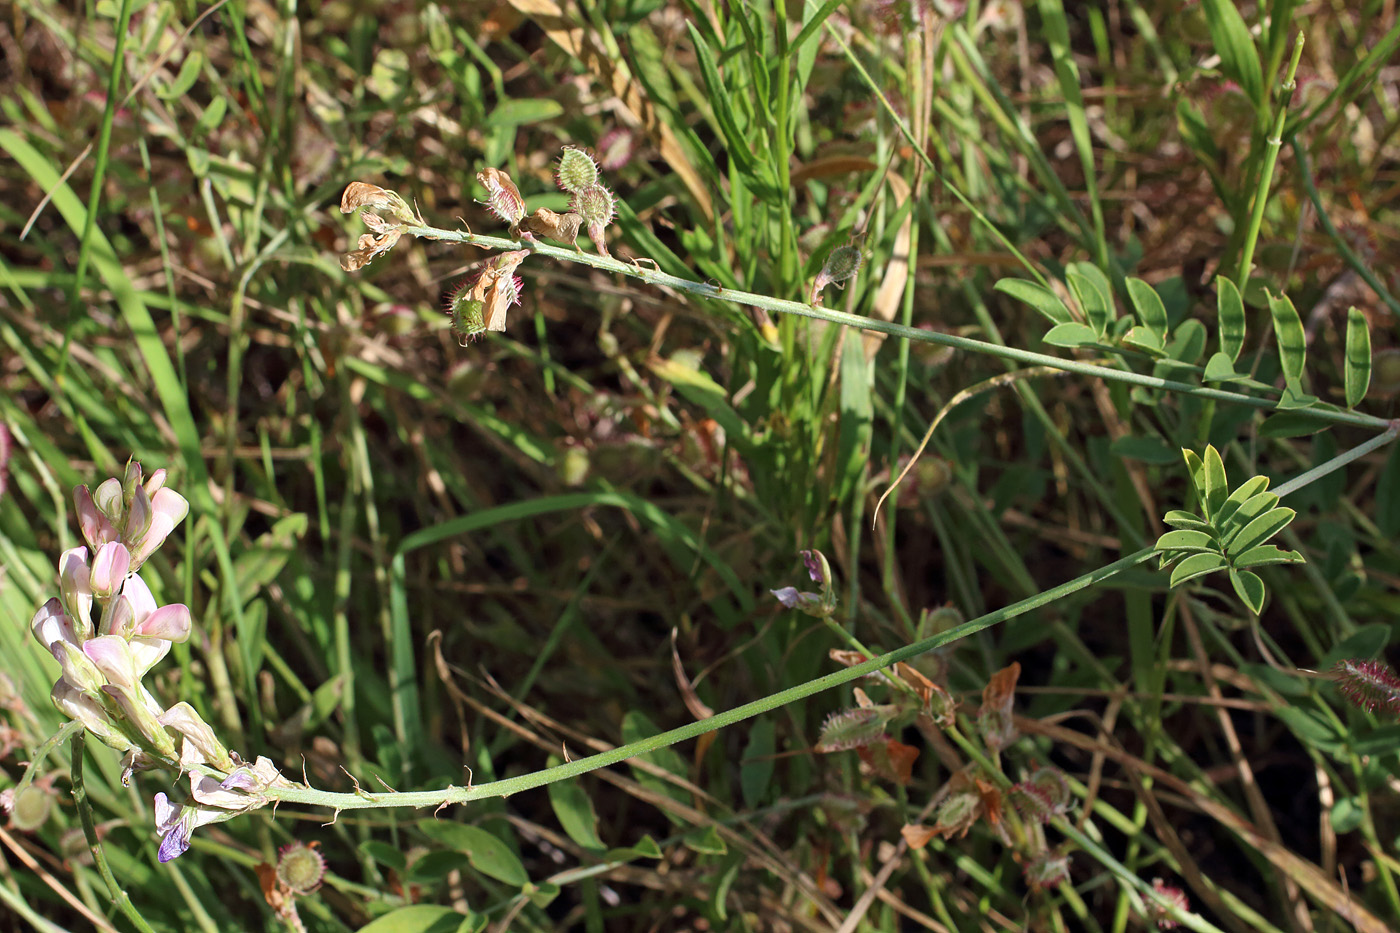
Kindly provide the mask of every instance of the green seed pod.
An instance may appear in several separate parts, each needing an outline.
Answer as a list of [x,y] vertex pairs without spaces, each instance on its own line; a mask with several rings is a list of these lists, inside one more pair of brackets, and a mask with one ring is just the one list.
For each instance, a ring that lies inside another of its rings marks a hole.
[[296,894],[303,895],[309,894],[316,890],[320,885],[326,869],[325,859],[316,848],[297,841],[280,849],[276,872],[277,879],[285,887]]
[[455,288],[445,299],[445,309],[451,318],[451,327],[460,345],[464,347],[486,330],[486,326],[483,313],[484,305],[483,299],[474,295],[474,282],[468,280]]
[[570,207],[571,212],[578,214],[590,229],[604,227],[613,221],[615,203],[612,193],[602,185],[594,184],[575,192]]
[[14,827],[23,832],[32,832],[38,830],[47,820],[52,810],[53,794],[40,787],[31,785],[14,795],[11,821]]
[[852,244],[848,244],[835,249],[829,254],[821,274],[829,284],[844,282],[856,275],[862,264],[862,258],[859,248]]
[[597,184],[599,175],[597,164],[587,152],[576,148],[566,148],[560,157],[556,178],[557,183],[561,189],[576,194]]

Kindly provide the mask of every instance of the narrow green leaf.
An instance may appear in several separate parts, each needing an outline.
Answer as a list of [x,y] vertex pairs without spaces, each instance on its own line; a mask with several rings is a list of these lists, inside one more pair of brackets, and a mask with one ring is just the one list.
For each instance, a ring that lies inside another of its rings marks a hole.
[[1266,512],[1247,524],[1229,544],[1231,553],[1244,553],[1261,544],[1288,525],[1296,515],[1294,510],[1284,507],[1279,507]]
[[1273,545],[1259,545],[1233,558],[1233,566],[1242,569],[1277,564],[1300,563],[1305,562],[1303,557],[1298,551],[1284,550]]
[[1205,471],[1204,465],[1200,457],[1192,451],[1183,447],[1182,454],[1196,495],[1205,512],[1204,518],[1209,518],[1209,512],[1204,509],[1205,495],[1204,475]]
[[393,910],[359,929],[359,933],[455,933],[464,916],[450,907],[434,905],[412,905]]
[[[598,818],[589,795],[577,780],[554,781],[547,786],[550,802],[556,817],[567,836],[586,850],[602,851],[606,848],[597,831]],[[551,758],[548,766],[553,767],[560,763],[556,758]]]
[[1301,382],[1306,362],[1306,335],[1300,316],[1290,299],[1285,295],[1276,296],[1266,292],[1279,349],[1281,365],[1287,386],[1298,396],[1304,395]]
[[1105,335],[1109,325],[1115,318],[1111,287],[1107,279],[1097,267],[1089,263],[1071,263],[1067,270],[1067,282],[1084,312],[1086,320],[1099,338]]
[[423,820],[418,823],[418,828],[431,838],[465,855],[473,868],[483,874],[509,885],[521,886],[528,882],[528,875],[519,859],[506,843],[490,832],[482,828],[466,824],[432,820]]
[[1215,528],[1211,523],[1204,521],[1192,513],[1176,510],[1168,512],[1162,521],[1168,525],[1177,528],[1213,533]]
[[1204,510],[1207,517],[1217,522],[1217,515],[1228,495],[1228,489],[1226,471],[1218,450],[1212,445],[1207,445],[1203,458],[1203,485],[1205,496]]
[[845,0],[827,0],[803,26],[789,46],[790,55],[800,51],[805,45],[817,32],[831,15],[842,6]]
[[1151,330],[1143,326],[1134,326],[1120,339],[1124,345],[1148,354],[1154,357],[1160,357],[1165,355],[1165,345],[1163,339]]
[[1278,498],[1274,493],[1261,492],[1244,501],[1224,520],[1217,522],[1216,526],[1219,531],[1222,543],[1233,553],[1243,552],[1244,548],[1229,548],[1242,529],[1258,517],[1276,508]]
[[1053,324],[1065,324],[1073,321],[1072,314],[1058,296],[1048,289],[1036,283],[1024,279],[1004,278],[995,283],[994,289],[1029,305]]
[[1371,374],[1372,356],[1368,324],[1364,314],[1354,306],[1349,308],[1345,352],[1345,392],[1347,408],[1352,409],[1363,400],[1369,387]]
[[863,344],[857,340],[846,340],[842,354],[839,396],[840,415],[835,468],[838,498],[843,500],[861,485],[869,464],[874,413],[873,392],[873,367],[866,358]]
[[1052,328],[1042,337],[1043,341],[1054,346],[1073,348],[1088,345],[1094,345],[1099,342],[1100,336],[1093,328],[1084,324],[1075,322],[1056,325]]
[[1229,574],[1232,585],[1236,593],[1256,616],[1262,611],[1266,591],[1262,580],[1255,574],[1247,570],[1241,571],[1231,567]]
[[206,136],[222,123],[227,111],[227,98],[223,96],[214,96],[199,118],[196,124],[199,131],[196,135],[201,138]]
[[714,824],[710,824],[702,828],[687,834],[682,839],[683,845],[700,854],[722,856],[728,852],[727,846]]
[[1223,352],[1217,352],[1209,358],[1203,372],[1203,379],[1208,382],[1216,382],[1231,381],[1239,376],[1234,370],[1231,358]]
[[1189,556],[1176,565],[1171,574],[1169,585],[1173,588],[1195,578],[1224,569],[1227,565],[1226,558],[1222,554],[1212,552],[1195,554]]
[[1370,659],[1380,657],[1390,642],[1392,629],[1389,623],[1372,623],[1361,627],[1334,646],[1323,659],[1319,669],[1324,670],[1341,660],[1350,659]]
[[756,176],[757,164],[753,155],[755,141],[748,139],[740,128],[732,107],[731,93],[721,79],[712,51],[692,21],[687,19],[687,25],[710,103],[720,130],[725,139],[727,152],[744,174],[752,177]]
[[1204,352],[1207,340],[1207,334],[1204,325],[1198,320],[1191,318],[1182,322],[1175,330],[1167,348],[1168,355],[1173,359],[1193,366],[1199,361]]
[[1224,528],[1231,518],[1240,507],[1244,503],[1255,496],[1266,491],[1270,480],[1264,476],[1255,476],[1244,482],[1229,495],[1214,518],[1217,527]]
[[606,862],[626,862],[641,858],[656,860],[663,858],[663,853],[658,845],[650,835],[644,835],[641,840],[633,846],[609,850],[603,857]]
[[1237,286],[1229,279],[1223,276],[1216,276],[1217,294],[1217,307],[1220,350],[1232,364],[1237,360],[1244,344],[1246,329],[1246,319],[1243,301]]
[[1285,387],[1276,406],[1280,412],[1303,410],[1315,406],[1320,400],[1315,396],[1297,391],[1292,387]]
[[193,87],[198,78],[204,61],[203,54],[195,48],[187,54],[178,74],[172,83],[159,91],[159,96],[166,101],[177,99],[187,94]]
[[1155,545],[1156,551],[1218,551],[1213,536],[1207,532],[1185,529],[1169,531],[1160,536]]
[[1315,434],[1329,427],[1332,423],[1317,418],[1302,410],[1281,412],[1267,418],[1260,424],[1259,433],[1262,437],[1283,438],[1300,437]]
[[1236,82],[1256,108],[1262,109],[1266,103],[1263,69],[1248,27],[1233,0],[1204,0],[1201,4],[1216,53],[1220,56],[1221,68],[1225,75]]
[[1161,343],[1165,342],[1168,324],[1168,318],[1163,302],[1154,288],[1142,279],[1131,277],[1126,279],[1126,287],[1138,316],[1144,326],[1157,336]]
[[487,128],[524,126],[542,122],[560,116],[564,113],[564,107],[558,101],[547,98],[512,98],[502,102],[487,115],[483,123]]

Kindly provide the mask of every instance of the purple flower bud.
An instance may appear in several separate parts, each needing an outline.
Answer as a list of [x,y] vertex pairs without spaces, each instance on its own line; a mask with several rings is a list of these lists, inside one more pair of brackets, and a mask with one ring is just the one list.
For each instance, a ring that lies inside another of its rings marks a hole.
[[151,500],[143,488],[137,487],[128,508],[125,523],[122,529],[122,539],[135,555],[139,552],[141,543],[145,541],[152,522],[152,509]]
[[85,484],[73,488],[74,501],[80,529],[85,541],[95,550],[103,544],[117,540],[118,536],[115,527],[108,517],[98,507]]
[[811,550],[803,550],[800,554],[812,581],[821,584],[826,583],[825,558],[819,551]]
[[143,471],[140,463],[130,458],[125,467],[122,479],[122,485],[124,501],[130,501],[134,494],[135,490],[143,484]]
[[824,610],[822,597],[818,594],[800,591],[793,587],[786,587],[770,591],[785,608],[796,609],[805,613],[819,618],[829,614]]
[[65,610],[73,620],[80,640],[89,636],[92,630],[91,613],[93,594],[91,583],[87,548],[82,546],[62,552],[59,563],[60,592]]
[[151,501],[152,514],[149,526],[133,556],[133,568],[139,568],[164,541],[177,524],[185,518],[188,513],[188,502],[184,497],[170,489],[159,489]]
[[90,580],[93,594],[101,600],[110,600],[121,588],[129,571],[132,556],[125,546],[117,542],[110,542],[100,547],[92,564]]

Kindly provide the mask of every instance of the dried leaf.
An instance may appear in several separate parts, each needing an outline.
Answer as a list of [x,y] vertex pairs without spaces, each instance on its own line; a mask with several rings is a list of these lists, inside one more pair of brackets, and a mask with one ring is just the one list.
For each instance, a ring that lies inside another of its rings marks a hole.
[[856,749],[863,763],[875,774],[901,785],[906,785],[911,778],[913,765],[918,756],[918,749],[901,743],[894,739],[888,738],[883,742],[878,742],[863,746]]
[[934,838],[940,834],[936,829],[919,824],[907,824],[901,828],[901,835],[909,848],[917,851],[923,848]]
[[378,235],[370,234],[362,234],[358,241],[358,248],[342,257],[340,263],[341,267],[348,272],[358,271],[374,259],[391,249],[397,242],[403,232],[398,228],[392,228],[386,232]]
[[996,750],[1007,746],[1017,735],[1013,720],[1012,710],[1015,687],[1020,671],[1020,663],[1015,662],[992,675],[983,692],[983,700],[978,717],[979,728],[988,747]]
[[571,212],[559,214],[546,208],[538,208],[535,212],[524,220],[522,226],[531,233],[561,242],[566,242],[577,248],[577,236],[583,220],[579,214]]
[[349,184],[343,193],[340,209],[344,213],[350,213],[361,208],[369,210],[387,210],[397,219],[405,223],[413,223],[416,219],[411,208],[402,196],[396,193],[372,184],[357,181]]

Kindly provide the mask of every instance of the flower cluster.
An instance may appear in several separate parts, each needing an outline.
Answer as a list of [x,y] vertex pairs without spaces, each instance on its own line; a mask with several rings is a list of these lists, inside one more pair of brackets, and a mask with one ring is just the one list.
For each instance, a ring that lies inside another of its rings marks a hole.
[[[83,485],[74,489],[75,508],[85,545],[63,552],[59,562],[59,596],[49,600],[35,613],[30,626],[36,638],[56,659],[63,670],[50,695],[57,708],[102,742],[124,754],[123,781],[129,784],[132,773],[162,764],[190,771],[194,800],[176,815],[163,794],[156,797],[158,827],[165,836],[160,852],[162,861],[184,852],[192,828],[262,804],[260,790],[283,780],[266,758],[250,769],[221,744],[210,727],[187,702],[163,708],[142,682],[148,671],[168,654],[173,643],[189,639],[192,615],[184,604],[159,605],[139,570],[188,512],[188,501],[165,485],[167,471],[159,470],[144,478],[141,466],[132,460],[121,479],[109,478],[93,492]],[[201,768],[229,774],[216,793]]]
[[835,612],[837,598],[828,562],[822,553],[816,550],[803,550],[800,554],[812,581],[820,585],[820,592],[799,591],[794,587],[784,587],[770,591],[784,607],[798,610],[813,617],[820,618],[831,616]]

